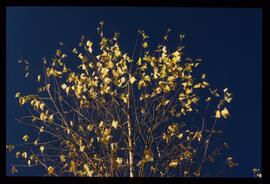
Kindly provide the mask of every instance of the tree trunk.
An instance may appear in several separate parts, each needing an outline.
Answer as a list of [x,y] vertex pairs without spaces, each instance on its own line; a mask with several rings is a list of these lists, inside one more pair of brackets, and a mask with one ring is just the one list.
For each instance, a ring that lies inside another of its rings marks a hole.
[[131,97],[130,82],[128,85],[128,95],[127,108],[128,112],[127,116],[128,126],[128,138],[129,154],[129,165],[130,177],[134,177],[134,149],[132,137],[132,126],[130,114],[131,110],[130,109],[130,103],[131,99],[129,98]]

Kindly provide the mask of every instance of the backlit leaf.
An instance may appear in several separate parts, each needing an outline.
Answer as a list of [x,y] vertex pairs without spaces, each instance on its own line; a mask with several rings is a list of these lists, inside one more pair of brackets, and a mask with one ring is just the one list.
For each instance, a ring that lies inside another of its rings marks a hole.
[[28,135],[24,135],[22,139],[25,141],[23,142],[27,142],[29,140],[29,136]]
[[118,121],[114,120],[112,122],[112,127],[116,129],[117,129],[118,123]]
[[221,114],[225,119],[229,117],[230,115],[228,109],[225,107],[221,112]]

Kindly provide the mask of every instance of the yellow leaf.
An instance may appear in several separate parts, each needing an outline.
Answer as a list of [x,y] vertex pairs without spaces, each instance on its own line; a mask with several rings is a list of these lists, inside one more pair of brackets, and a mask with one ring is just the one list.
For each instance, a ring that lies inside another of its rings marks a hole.
[[71,88],[69,87],[68,86],[65,90],[66,93],[69,94]]
[[118,121],[114,120],[112,122],[112,127],[116,129],[117,129],[118,123]]
[[200,142],[202,138],[202,131],[199,131],[195,133],[195,137],[196,136],[198,141]]
[[145,41],[142,45],[143,48],[147,48],[148,47],[148,43],[146,42]]
[[176,60],[176,61],[180,61],[181,57],[181,54],[178,50],[173,53],[172,54]]
[[54,120],[54,116],[55,115],[51,114],[48,119],[49,122],[52,122]]
[[17,166],[13,166],[11,170],[12,174],[14,174],[18,172],[18,171],[16,167]]
[[149,149],[148,149],[144,151],[144,159],[145,163],[151,161],[153,161],[153,154],[151,150]]
[[84,152],[85,148],[84,144],[83,146],[82,144],[80,147],[80,152]]
[[151,80],[149,75],[145,75],[147,76],[144,76],[144,80],[150,82]]
[[109,71],[110,70],[106,68],[102,68],[101,70],[101,74],[102,78],[105,78],[107,75]]
[[112,61],[109,61],[107,64],[107,68],[111,68],[109,69],[113,68],[114,64]]
[[104,126],[104,122],[102,121],[100,121],[99,126],[100,128]]
[[123,161],[123,158],[119,157],[117,157],[116,160],[117,164],[121,165]]
[[84,58],[84,57],[81,52],[78,56],[82,61]]
[[198,177],[202,174],[201,173],[199,169],[197,169],[194,173],[195,176]]
[[60,158],[61,162],[65,162],[66,161],[65,156],[66,155],[60,155]]
[[38,81],[39,83],[41,79],[41,75],[38,75],[37,79]]
[[74,161],[72,161],[74,160],[70,161],[70,165],[69,172],[73,172],[75,175],[76,170],[76,166]]
[[202,87],[204,88],[210,85],[209,84],[209,83],[205,81],[202,82]]
[[87,130],[92,131],[93,127],[94,127],[93,124],[90,124],[87,126]]
[[44,146],[40,146],[40,152],[43,153],[45,148]]
[[226,107],[221,111],[221,114],[225,119],[230,116],[229,112]]
[[133,84],[136,80],[136,79],[133,75],[130,79],[130,83]]
[[157,87],[156,90],[155,90],[157,94],[161,93],[162,92],[162,88],[161,87]]
[[220,118],[221,116],[220,110],[217,110],[215,114],[215,118]]
[[205,79],[206,75],[207,74],[202,74],[201,79]]
[[43,112],[45,105],[44,103],[41,103],[39,107]]
[[40,118],[42,121],[46,121],[47,117],[45,113],[43,111],[40,115]]
[[175,160],[172,160],[169,164],[170,167],[176,167],[178,164],[178,159],[173,159]]
[[180,134],[176,136],[180,139],[183,137],[183,133],[180,133]]
[[19,158],[20,154],[20,152],[16,152],[16,158]]
[[88,40],[86,44],[88,47],[89,54],[90,53],[92,53],[93,49],[92,51],[92,47],[93,43],[92,42]]
[[121,98],[124,102],[125,103],[129,102],[127,101],[128,99],[128,94],[121,94]]
[[171,89],[170,89],[169,85],[166,85],[164,90],[167,92],[170,92]]
[[64,91],[67,87],[67,86],[64,82],[61,86]]
[[107,77],[104,79],[104,83],[107,84],[109,84],[111,81],[111,79]]
[[199,83],[195,85],[194,84],[193,88],[196,89],[201,87],[200,83]]
[[192,93],[192,89],[188,88],[185,90],[186,94],[188,94]]
[[47,170],[48,172],[48,174],[53,174],[54,172],[54,167],[50,166],[49,166]]
[[204,101],[207,102],[211,100],[211,97],[209,97]]
[[168,100],[164,99],[163,99],[162,98],[161,103],[164,107],[166,105],[171,101],[167,99]]
[[16,98],[20,97],[20,92],[17,92],[15,95]]
[[121,77],[120,82],[121,80],[121,84],[125,82],[126,81],[125,77]]
[[24,152],[22,153],[22,157],[26,159],[27,158],[27,154],[28,153]]
[[142,59],[140,57],[137,62],[138,65],[142,65],[141,64]]
[[37,139],[34,141],[34,145],[37,145],[38,143],[38,139]]
[[23,138],[24,142],[27,142],[29,140],[29,136],[28,135],[24,135]]
[[114,52],[115,56],[118,57],[121,55],[121,50],[120,52],[117,48]]
[[140,80],[138,84],[138,88],[141,89],[141,88],[146,86],[146,85],[145,81],[141,80]]
[[26,103],[27,103],[28,99],[25,97],[19,97],[19,104],[22,105]]

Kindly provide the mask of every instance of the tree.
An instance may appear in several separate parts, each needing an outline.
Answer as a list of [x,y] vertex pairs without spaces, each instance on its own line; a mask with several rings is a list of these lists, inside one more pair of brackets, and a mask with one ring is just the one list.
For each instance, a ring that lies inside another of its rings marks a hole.
[[[103,29],[105,23],[101,22],[97,30],[100,37],[99,46],[95,45],[83,35],[80,41],[79,48],[75,48],[71,52],[64,52],[64,45],[60,42],[60,48],[56,50],[55,56],[48,62],[44,57],[43,66],[44,73],[36,75],[39,86],[37,94],[23,95],[19,92],[15,93],[20,105],[26,106],[31,114],[16,120],[39,130],[36,134],[23,136],[23,144],[6,146],[10,151],[16,148],[16,156],[26,162],[29,167],[37,165],[43,167],[48,175],[61,176],[65,175],[86,176],[184,176],[205,176],[209,171],[204,171],[206,163],[213,164],[223,148],[228,148],[227,143],[213,143],[213,148],[209,149],[213,139],[220,136],[222,132],[216,128],[217,121],[230,118],[228,106],[232,99],[232,95],[227,88],[220,90],[212,88],[206,78],[206,73],[196,73],[197,67],[202,63],[201,59],[184,58],[182,41],[185,35],[180,34],[180,45],[173,52],[166,46],[170,30],[169,28],[162,41],[152,52],[149,46],[149,36],[143,31],[138,31],[138,36],[135,47],[131,56],[120,48],[119,33],[114,33],[112,38],[105,37]],[[232,167],[238,165],[231,157],[227,157],[227,166]],[[12,173],[17,172],[18,165],[12,165]],[[135,58],[135,49],[139,49],[140,54]],[[20,62],[26,64],[28,77],[29,62]]]

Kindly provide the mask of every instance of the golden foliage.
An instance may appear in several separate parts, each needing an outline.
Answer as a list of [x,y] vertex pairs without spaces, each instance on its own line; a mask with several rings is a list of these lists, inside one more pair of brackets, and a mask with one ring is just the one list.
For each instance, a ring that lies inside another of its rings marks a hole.
[[[44,158],[50,158],[50,151],[57,147],[55,157],[60,164],[46,168],[49,175],[56,174],[60,168],[65,172],[70,172],[77,176],[114,176],[120,173],[130,165],[129,153],[131,149],[134,153],[133,157],[142,172],[148,164],[152,172],[163,177],[165,168],[155,163],[158,159],[168,171],[167,176],[171,170],[181,167],[183,176],[193,175],[198,177],[202,175],[200,169],[186,170],[182,165],[191,165],[196,162],[198,148],[204,148],[208,147],[210,131],[206,127],[194,123],[196,127],[186,128],[188,114],[196,116],[209,116],[207,120],[217,121],[222,118],[227,119],[230,115],[227,105],[232,101],[232,95],[227,87],[223,91],[223,95],[216,89],[210,88],[210,84],[206,79],[206,74],[202,72],[197,80],[196,69],[200,63],[201,59],[193,60],[189,58],[183,59],[183,46],[172,49],[165,45],[158,45],[152,53],[149,48],[148,36],[143,30],[138,31],[142,41],[139,45],[141,52],[137,59],[122,50],[119,43],[119,33],[115,33],[113,38],[107,38],[102,30],[105,23],[101,22],[97,30],[101,41],[96,45],[100,48],[95,52],[93,42],[82,36],[78,48],[73,48],[70,52],[75,55],[76,61],[72,61],[74,66],[69,68],[68,54],[64,53],[61,48],[56,50],[55,56],[51,59],[51,63],[44,59],[45,71],[44,77],[38,73],[37,78],[39,95],[29,95],[23,96],[19,91],[15,95],[21,105],[29,105],[31,112],[31,119],[38,130],[39,135],[32,145],[37,147],[38,153],[27,160],[27,152],[23,151],[16,151],[16,159],[20,156],[26,160],[30,166],[36,163],[43,165]],[[43,143],[41,134],[49,134],[54,140]],[[233,167],[237,165],[231,158],[227,158],[228,167]],[[30,144],[28,135],[23,135],[23,141]],[[15,148],[12,144],[6,147],[11,151]],[[15,165],[12,169],[12,173],[17,173]],[[163,40],[168,41],[168,31]],[[208,107],[213,104],[218,106],[213,109]],[[130,135],[132,142],[126,141]],[[143,144],[143,150],[137,149]],[[157,144],[161,148],[154,149]],[[201,111],[200,107],[207,107]],[[183,40],[183,34],[179,40]],[[127,130],[131,127],[131,133]]]

